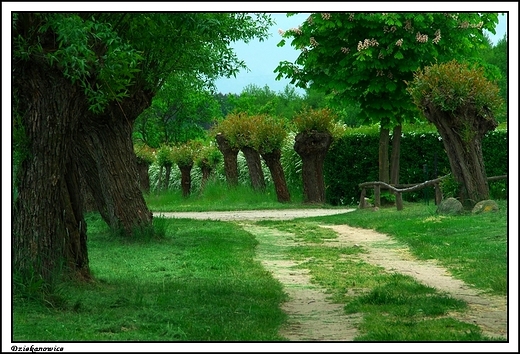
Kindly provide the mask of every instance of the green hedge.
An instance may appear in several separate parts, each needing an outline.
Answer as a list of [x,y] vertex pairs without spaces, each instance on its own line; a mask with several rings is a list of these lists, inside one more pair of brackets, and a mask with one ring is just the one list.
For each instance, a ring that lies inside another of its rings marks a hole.
[[[378,156],[379,136],[378,132],[368,133],[355,133],[351,132],[334,143],[326,157],[324,171],[327,190],[326,194],[327,202],[333,205],[353,205],[359,202],[360,191],[358,184],[365,182],[378,180]],[[450,171],[449,162],[441,139],[437,132],[411,133],[402,134],[401,143],[400,166],[400,177],[399,182],[403,184],[418,183],[435,178],[435,165],[437,168],[437,175],[441,176]],[[486,167],[486,173],[488,177],[507,174],[508,168],[508,156],[507,131],[501,130],[496,130],[484,136],[483,145],[484,163]],[[501,199],[507,199],[506,180],[490,182],[490,190],[492,198]],[[404,199],[410,201],[417,201],[424,197],[425,193],[433,198],[433,190],[402,194]],[[425,175],[425,166],[426,165],[427,175]]]

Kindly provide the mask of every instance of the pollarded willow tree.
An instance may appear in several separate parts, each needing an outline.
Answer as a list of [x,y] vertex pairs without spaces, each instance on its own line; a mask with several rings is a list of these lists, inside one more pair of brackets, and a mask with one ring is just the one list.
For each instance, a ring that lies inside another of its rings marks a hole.
[[255,149],[259,152],[269,169],[273,182],[278,202],[285,203],[290,201],[290,195],[286,181],[285,175],[281,161],[282,148],[285,140],[288,134],[288,130],[284,121],[267,115],[256,115],[254,120],[257,125],[255,133],[252,137],[252,143]]
[[304,198],[304,202],[309,203],[325,203],[325,185],[323,169],[326,155],[333,141],[337,136],[339,131],[337,124],[337,115],[330,109],[325,108],[320,110],[308,109],[303,110],[295,116],[293,120],[297,133],[295,137],[294,149],[302,159],[302,175]]
[[132,138],[133,124],[172,72],[189,72],[207,78],[209,82],[217,77],[232,75],[245,64],[237,58],[229,44],[234,41],[266,37],[271,21],[268,15],[253,15],[240,13],[33,13],[13,13],[12,28],[13,54],[13,106],[17,141],[13,144],[20,150],[16,181],[17,195],[13,211],[13,265],[16,272],[28,277],[40,277],[46,281],[69,270],[71,274],[90,278],[86,242],[86,226],[83,214],[79,181],[81,173],[95,198],[98,210],[110,226],[131,234],[135,228],[151,227],[152,219],[139,187]]
[[[359,102],[365,122],[380,123],[379,175],[380,181],[398,183],[399,160],[399,145],[402,123],[416,119],[417,111],[406,91],[405,81],[411,81],[415,70],[424,66],[457,58],[471,58],[480,44],[485,41],[482,30],[486,29],[493,33],[498,20],[497,13],[313,13],[297,28],[293,28],[281,33],[283,38],[279,46],[285,45],[286,40],[291,40],[291,45],[302,51],[294,63],[284,61],[276,68],[277,78],[289,78],[293,84],[303,88],[310,87],[333,95],[336,103],[341,107],[342,101]],[[390,178],[388,153],[390,129],[394,129],[392,153],[392,178]]]
[[482,68],[472,67],[454,60],[447,63],[432,65],[416,72],[413,81],[409,83],[408,91],[411,95],[415,104],[419,107],[429,121],[435,125],[441,137],[450,162],[451,171],[455,179],[459,184],[459,198],[465,207],[471,208],[478,202],[489,198],[489,191],[483,159],[482,150],[482,139],[487,132],[495,129],[498,125],[495,119],[503,104],[498,86],[486,79]]
[[[237,156],[239,151],[243,152],[248,168],[252,189],[259,191],[264,191],[266,187],[264,174],[262,168],[260,154],[256,147],[253,139],[259,126],[258,116],[250,115],[245,112],[237,112],[229,114],[221,121],[216,125],[216,138],[219,148],[224,155],[225,167],[232,170],[236,168]],[[226,172],[227,176],[231,172]],[[238,170],[236,175],[238,176]]]

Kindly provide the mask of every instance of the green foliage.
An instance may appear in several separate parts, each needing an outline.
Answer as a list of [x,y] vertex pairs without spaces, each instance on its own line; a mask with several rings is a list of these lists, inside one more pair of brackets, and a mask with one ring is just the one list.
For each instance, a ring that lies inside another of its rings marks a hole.
[[[379,134],[376,128],[369,129],[364,127],[357,129],[349,129],[345,135],[332,146],[325,160],[324,170],[327,202],[336,205],[355,205],[359,202],[360,192],[358,184],[378,180],[378,152]],[[405,128],[401,139],[400,184],[407,184],[418,183],[444,175],[444,171],[450,171],[450,165],[441,138],[437,132],[407,132]],[[507,131],[501,130],[496,130],[486,134],[482,140],[484,162],[487,176],[500,176],[508,173],[507,167],[508,163]],[[505,181],[490,182],[491,197],[496,198],[506,198]],[[423,196],[423,191],[403,193],[403,199],[410,201],[419,201]],[[428,194],[433,197],[433,189]],[[425,164],[427,169],[427,175],[425,175]]]
[[166,145],[162,145],[157,149],[156,154],[156,160],[158,165],[162,167],[167,166],[171,166],[175,163],[172,158],[171,153],[172,153],[172,149],[170,146]]
[[332,95],[340,108],[343,102],[359,102],[367,122],[380,122],[386,126],[391,127],[401,123],[403,119],[413,119],[415,108],[407,95],[405,82],[413,79],[413,71],[437,60],[444,61],[459,57],[467,58],[474,56],[477,46],[484,42],[483,29],[487,29],[493,32],[498,20],[498,14],[492,13],[312,13],[307,20],[298,27],[285,31],[279,46],[283,46],[289,38],[292,46],[302,51],[294,63],[287,61],[281,62],[275,70],[278,74],[277,79],[284,77],[291,79],[291,83],[304,88],[311,87]]
[[195,158],[197,153],[202,146],[199,141],[191,141],[175,146],[171,150],[171,160],[180,167],[189,166],[193,166]]
[[[14,56],[24,60],[28,60],[34,57],[44,57],[48,64],[62,71],[64,76],[80,86],[85,92],[90,104],[90,109],[96,112],[102,112],[110,100],[120,100],[128,94],[127,89],[139,71],[139,66],[143,58],[140,52],[130,44],[122,39],[109,23],[102,22],[87,14],[82,15],[71,13],[51,13],[35,14],[25,13],[15,18],[14,25],[13,40],[15,45]],[[37,24],[33,32],[23,27],[28,23]],[[49,36],[55,37],[53,43],[47,42]],[[52,50],[47,46],[53,46]]]
[[219,104],[206,86],[206,83],[194,74],[170,74],[159,91],[155,96],[150,107],[141,113],[134,125],[134,140],[144,142],[151,146],[157,147],[161,144],[177,144],[205,137],[206,133],[205,129],[211,124],[214,119],[220,116]]
[[214,129],[215,133],[221,132],[226,137],[230,144],[232,146],[239,149],[243,147],[250,147],[254,148],[253,136],[256,134],[259,124],[260,115],[250,115],[246,112],[239,112],[237,113],[231,113],[226,116],[224,120],[220,121]]
[[293,123],[297,132],[309,132],[313,131],[322,132],[328,132],[336,138],[342,133],[341,128],[338,124],[338,116],[334,111],[328,108],[318,109],[306,108],[298,113],[293,119]]
[[148,164],[152,164],[156,159],[156,151],[147,145],[142,143],[138,143],[134,144],[134,151],[137,157],[143,161],[147,162]]
[[444,170],[443,174],[448,176],[447,177],[443,179],[440,183],[440,187],[443,195],[443,198],[451,198],[449,197],[457,198],[459,194],[460,186],[460,185],[451,174],[448,175],[449,171],[449,170],[445,169]]
[[268,153],[279,150],[281,149],[288,134],[288,130],[285,122],[280,119],[273,118],[272,116],[263,115],[255,116],[255,119],[257,126],[255,134],[252,137],[252,144],[260,153]]
[[218,149],[213,142],[211,144],[207,144],[200,147],[195,157],[195,162],[196,166],[200,168],[205,167],[213,169],[222,161],[222,154]]
[[496,115],[502,107],[503,103],[500,97],[498,86],[486,79],[482,67],[468,66],[470,65],[453,60],[449,62],[441,64],[435,64],[418,70],[414,75],[414,80],[408,84],[407,90],[410,94],[414,102],[422,111],[432,106],[442,111],[447,111],[451,112],[460,111],[465,111],[469,107],[473,107],[477,115],[487,119],[488,115],[492,117]]

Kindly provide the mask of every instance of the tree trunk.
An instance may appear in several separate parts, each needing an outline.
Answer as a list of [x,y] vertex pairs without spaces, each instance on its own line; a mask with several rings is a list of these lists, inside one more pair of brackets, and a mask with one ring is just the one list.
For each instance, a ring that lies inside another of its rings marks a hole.
[[202,175],[200,187],[200,193],[202,193],[211,175],[212,169],[209,165],[203,164],[200,167]]
[[138,158],[137,161],[137,165],[139,184],[141,190],[145,193],[149,193],[150,191],[150,187],[149,168],[150,164],[147,162],[143,160]]
[[265,182],[264,174],[262,169],[260,155],[258,151],[250,147],[244,147],[241,149],[244,154],[248,168],[249,173],[251,182],[252,188],[257,191],[264,191],[266,187]]
[[152,222],[152,214],[148,209],[139,185],[136,158],[133,147],[132,136],[133,123],[137,117],[149,104],[149,96],[140,91],[119,103],[115,102],[110,104],[105,113],[98,115],[93,114],[83,115],[81,121],[81,133],[80,138],[77,142],[79,158],[78,163],[97,203],[98,209],[104,219],[112,229],[123,229],[127,235],[131,235],[135,228],[150,227]]
[[186,165],[178,165],[179,168],[181,172],[181,183],[182,193],[183,197],[187,197],[190,195],[191,191],[191,170],[193,166],[193,162],[192,164]]
[[86,238],[86,226],[83,214],[83,203],[80,192],[79,177],[73,146],[77,138],[79,118],[88,107],[82,91],[73,85],[59,72],[42,63],[17,61],[14,67],[13,86],[16,91],[19,104],[17,108],[21,115],[27,141],[27,156],[18,170],[18,196],[15,202],[13,213],[12,248],[13,272],[23,277],[36,277],[48,282],[67,274],[84,279],[90,279],[90,274]]
[[264,160],[270,171],[275,188],[277,196],[277,200],[282,203],[290,202],[290,194],[287,185],[285,177],[283,168],[280,160],[281,158],[281,150],[276,150],[268,153],[261,153],[261,155]]
[[483,160],[482,149],[482,138],[487,132],[496,128],[497,122],[492,118],[484,118],[478,115],[473,108],[468,108],[453,112],[446,112],[438,110],[433,106],[429,106],[425,113],[428,119],[435,124],[443,142],[449,160],[452,173],[456,181],[460,183],[459,195],[459,199],[466,209],[470,209],[478,202],[489,198],[489,188]]
[[390,180],[390,184],[399,184],[400,160],[400,145],[402,130],[402,125],[398,125],[393,128],[392,145],[391,163]]
[[92,194],[90,189],[87,184],[84,177],[83,177],[80,172],[80,188],[83,201],[83,208],[84,212],[93,212],[97,211],[97,206],[96,201]]
[[325,187],[323,171],[324,161],[328,150],[332,142],[332,137],[329,133],[312,131],[308,133],[300,133],[296,135],[295,140],[294,149],[302,159],[302,172],[304,199],[305,203],[325,203]]
[[171,173],[172,165],[168,164],[166,165],[165,166],[165,175],[162,184],[162,188],[165,192],[166,191],[169,189],[169,182],[171,177]]
[[225,136],[220,133],[216,135],[216,139],[218,148],[223,155],[225,172],[228,185],[233,186],[238,185],[238,163],[237,161],[238,157],[239,149],[232,147],[229,143]]
[[381,127],[380,129],[379,152],[379,181],[389,183],[389,161],[388,157],[389,145],[389,129]]
[[164,166],[160,166],[158,174],[157,191],[161,191],[163,183],[162,184],[163,178],[163,172]]

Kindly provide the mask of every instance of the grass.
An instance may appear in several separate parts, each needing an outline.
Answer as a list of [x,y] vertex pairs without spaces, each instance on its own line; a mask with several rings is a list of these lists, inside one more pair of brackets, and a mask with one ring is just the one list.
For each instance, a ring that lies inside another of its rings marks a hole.
[[405,204],[403,211],[396,211],[394,207],[382,208],[376,212],[371,209],[357,210],[347,215],[321,217],[313,220],[333,224],[347,224],[352,226],[372,229],[390,235],[399,242],[407,245],[414,256],[421,260],[436,259],[456,277],[478,288],[493,294],[502,295],[507,294],[507,201],[497,201],[500,208],[499,212],[476,215],[469,213],[456,216],[436,215],[436,205],[412,204]]
[[41,302],[27,300],[20,296],[15,297],[13,309],[13,340],[18,341],[236,341],[276,341],[284,339],[276,334],[286,315],[278,308],[285,297],[280,284],[254,260],[256,240],[248,233],[231,223],[172,219],[164,222],[165,236],[158,240],[128,240],[112,235],[98,215],[93,214],[88,216],[90,265],[96,281],[90,284],[64,283],[52,295],[53,301]]
[[291,202],[287,203],[278,203],[273,184],[268,186],[265,192],[254,191],[250,186],[244,185],[239,185],[229,189],[224,182],[218,181],[209,181],[202,193],[193,193],[187,197],[183,197],[180,190],[171,190],[159,193],[152,192],[144,195],[147,204],[150,209],[155,212],[166,212],[175,211],[179,212],[188,211],[221,211],[244,210],[278,209],[301,208],[334,208],[333,206],[325,204],[309,204],[303,203],[303,197],[297,193],[291,192]]
[[[13,341],[217,341],[281,341],[278,330],[286,321],[286,316],[279,308],[286,298],[281,284],[254,259],[257,242],[254,237],[236,224],[227,222],[156,218],[153,225],[162,237],[143,236],[127,239],[110,232],[98,214],[92,213],[87,216],[89,259],[95,283],[61,283],[42,299],[15,292],[13,307]],[[313,281],[327,289],[333,301],[345,304],[346,313],[362,312],[364,316],[357,341],[493,341],[497,339],[484,337],[477,326],[451,319],[449,313],[466,310],[466,304],[417,282],[411,277],[391,273],[360,260],[357,256],[365,251],[360,247],[327,247],[322,244],[337,237],[330,229],[320,228],[319,224],[342,224],[373,229],[390,235],[400,243],[408,246],[412,254],[419,259],[435,259],[451,271],[454,275],[477,288],[499,295],[507,294],[507,202],[499,200],[500,212],[478,215],[438,216],[433,205],[405,203],[403,211],[396,211],[395,207],[383,208],[376,212],[369,209],[355,211],[347,214],[286,221],[260,221],[260,225],[294,234],[301,245],[285,249],[287,257],[301,262],[300,266],[310,270]],[[180,192],[145,196],[152,211],[240,210],[316,207],[302,204],[297,200],[287,204],[279,204],[273,191],[266,195],[241,187],[223,192],[223,186],[209,184],[204,194],[183,198]],[[37,284],[25,292],[37,292]]]
[[[467,304],[435,289],[421,284],[411,277],[396,273],[392,273],[363,261],[357,255],[367,252],[361,247],[328,247],[322,245],[324,241],[334,239],[330,229],[316,227],[320,224],[384,225],[384,230],[393,235],[399,229],[400,244],[406,244],[412,234],[423,241],[421,250],[427,249],[430,256],[425,258],[434,258],[454,268],[457,263],[473,263],[473,268],[462,267],[457,274],[463,279],[474,280],[473,286],[503,296],[506,291],[507,268],[506,249],[503,242],[506,238],[505,223],[508,208],[503,204],[499,214],[458,216],[466,227],[467,235],[459,236],[466,241],[446,243],[437,241],[445,235],[459,237],[456,232],[461,223],[454,220],[438,228],[429,229],[427,235],[419,236],[416,223],[428,219],[426,223],[443,217],[429,215],[432,209],[424,205],[406,205],[405,212],[393,209],[382,209],[378,212],[366,210],[359,210],[343,215],[320,217],[295,221],[261,221],[257,224],[293,233],[295,238],[305,244],[286,251],[288,258],[301,262],[297,267],[309,270],[314,282],[327,289],[332,301],[345,304],[345,313],[363,313],[364,319],[359,328],[360,334],[355,341],[503,341],[505,338],[490,338],[483,335],[480,327],[450,318],[451,313],[466,311]],[[485,241],[483,246],[474,239],[482,237],[482,230],[489,222],[496,226],[489,231],[498,235]],[[493,257],[495,262],[479,264],[478,260],[484,253],[489,257]],[[474,276],[486,272],[485,278]]]

